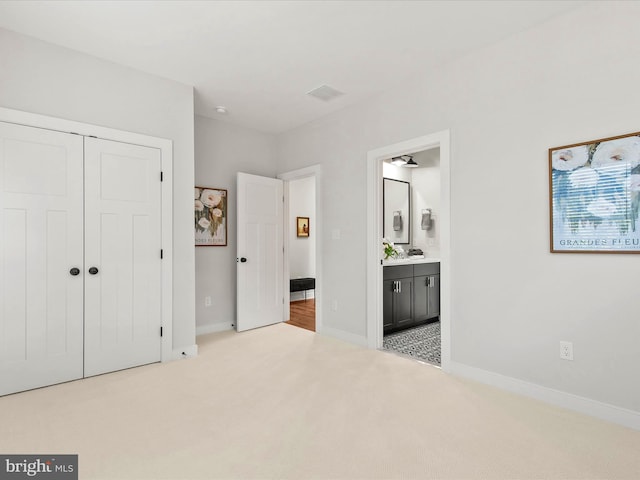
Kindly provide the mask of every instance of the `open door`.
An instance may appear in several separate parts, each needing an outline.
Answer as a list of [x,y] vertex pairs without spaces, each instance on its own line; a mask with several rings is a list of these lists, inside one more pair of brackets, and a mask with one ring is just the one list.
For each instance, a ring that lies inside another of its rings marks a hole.
[[282,180],[243,173],[238,173],[237,182],[237,331],[242,331],[277,323],[283,320],[284,305],[283,282],[283,184]]

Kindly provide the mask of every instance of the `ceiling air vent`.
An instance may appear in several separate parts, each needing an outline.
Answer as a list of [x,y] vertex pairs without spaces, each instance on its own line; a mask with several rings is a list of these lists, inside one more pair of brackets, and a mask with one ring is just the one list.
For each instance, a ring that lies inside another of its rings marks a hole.
[[323,85],[308,92],[306,94],[321,100],[327,102],[332,100],[340,96],[344,95],[344,93],[337,90],[327,85]]

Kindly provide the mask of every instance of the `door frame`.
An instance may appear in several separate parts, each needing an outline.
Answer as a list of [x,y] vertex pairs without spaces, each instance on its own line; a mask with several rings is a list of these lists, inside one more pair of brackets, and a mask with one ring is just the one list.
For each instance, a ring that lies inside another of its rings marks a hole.
[[[288,220],[290,216],[289,193],[289,182],[295,180],[311,177],[315,178],[315,219],[313,228],[314,234],[314,239],[316,243],[315,254],[316,279],[314,292],[316,333],[322,333],[322,251],[319,244],[323,232],[322,223],[323,215],[321,198],[322,186],[322,169],[320,164],[315,165],[282,173],[276,177],[284,181],[284,260],[283,291],[286,299],[290,299],[289,240],[291,226]],[[290,303],[288,300],[285,304],[283,322],[289,320],[290,316]],[[320,297],[320,302],[316,301]]]
[[86,136],[92,136],[103,139],[155,148],[159,149],[161,153],[161,165],[163,176],[161,187],[161,242],[163,253],[163,260],[161,266],[161,303],[161,322],[163,333],[161,340],[161,361],[166,362],[174,359],[173,348],[173,304],[172,300],[173,276],[172,268],[173,260],[173,221],[173,195],[172,175],[173,157],[173,144],[171,140],[68,120],[54,117],[0,107],[0,121],[27,126]]
[[383,291],[382,240],[383,236],[381,212],[383,207],[382,198],[382,161],[389,158],[438,147],[440,148],[440,166],[441,202],[439,215],[440,246],[441,304],[440,318],[441,326],[441,366],[444,371],[451,372],[451,308],[452,304],[451,285],[451,235],[450,231],[451,219],[450,192],[450,130],[445,130],[378,148],[367,153],[367,324],[367,341],[369,348],[378,349],[382,348],[383,332]]

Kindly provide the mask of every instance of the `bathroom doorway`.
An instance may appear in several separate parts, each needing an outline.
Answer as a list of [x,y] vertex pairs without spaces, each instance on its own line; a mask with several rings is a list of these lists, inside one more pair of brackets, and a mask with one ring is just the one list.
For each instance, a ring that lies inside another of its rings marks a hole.
[[[438,278],[440,342],[441,348],[440,357],[442,370],[450,371],[451,320],[450,257],[450,152],[449,130],[436,133],[387,146],[368,152],[367,165],[368,206],[367,211],[368,238],[367,257],[367,319],[367,334],[369,347],[379,349],[383,347],[384,331],[384,268],[392,265],[383,265],[383,203],[383,164],[385,160],[420,152],[437,149],[439,153],[439,212],[435,212],[438,226],[439,260],[437,272],[432,272],[429,267],[414,268],[414,264],[407,263],[401,274],[407,281],[411,292],[414,280],[428,282],[425,278],[437,274]],[[426,204],[414,209],[412,215],[420,216],[419,227],[421,229],[423,211],[429,208]],[[427,256],[434,245],[429,245],[429,237],[425,236]],[[396,279],[387,278],[393,291]],[[411,314],[412,321],[417,319]],[[407,287],[402,291],[407,293]]]
[[440,147],[436,147],[382,160],[383,194],[383,237],[391,248],[392,255],[383,260],[383,349],[441,367],[440,280],[440,222],[439,217],[441,210],[440,193]]

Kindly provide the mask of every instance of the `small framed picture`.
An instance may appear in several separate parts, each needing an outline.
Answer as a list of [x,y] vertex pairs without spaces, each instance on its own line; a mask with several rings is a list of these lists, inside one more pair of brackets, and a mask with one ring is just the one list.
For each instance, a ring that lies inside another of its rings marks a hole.
[[297,237],[309,237],[310,226],[309,217],[297,217]]

